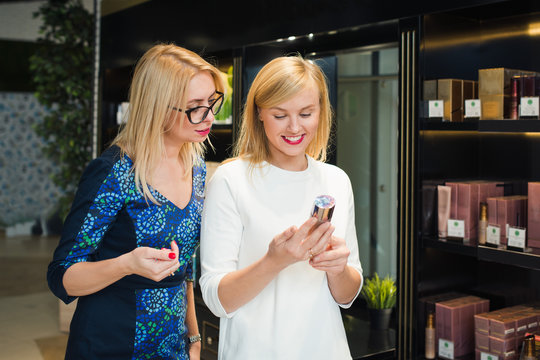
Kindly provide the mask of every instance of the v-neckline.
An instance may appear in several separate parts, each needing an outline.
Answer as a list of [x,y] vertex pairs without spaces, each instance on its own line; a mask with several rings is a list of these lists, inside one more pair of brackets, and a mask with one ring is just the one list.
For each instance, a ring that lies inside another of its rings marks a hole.
[[189,207],[193,200],[194,194],[195,193],[193,188],[194,186],[194,173],[195,173],[193,168],[192,166],[191,175],[191,182],[192,180],[191,187],[191,191],[189,199],[185,206],[183,208],[178,205],[172,201],[155,188],[153,186],[149,185],[150,189],[161,197],[167,202],[171,204],[177,209],[184,211]]

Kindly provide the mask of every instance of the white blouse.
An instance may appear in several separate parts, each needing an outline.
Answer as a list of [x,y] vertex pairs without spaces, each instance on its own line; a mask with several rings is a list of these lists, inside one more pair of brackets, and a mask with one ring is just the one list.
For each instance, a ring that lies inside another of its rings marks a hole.
[[347,308],[353,303],[338,305],[330,293],[325,272],[313,269],[307,261],[296,263],[284,269],[253,299],[232,313],[226,313],[218,298],[218,285],[225,274],[248,266],[264,256],[272,239],[291,225],[300,226],[308,219],[315,197],[321,195],[332,195],[336,202],[332,222],[335,227],[334,236],[344,238],[350,251],[348,264],[362,274],[355,227],[353,195],[349,178],[340,168],[308,158],[308,169],[299,172],[287,171],[266,163],[249,173],[248,161],[237,159],[220,166],[208,184],[202,219],[201,240],[201,255],[202,275],[200,281],[203,298],[210,310],[220,318],[219,353],[218,358],[223,360],[262,359],[317,359],[332,360],[351,359],[339,306]]

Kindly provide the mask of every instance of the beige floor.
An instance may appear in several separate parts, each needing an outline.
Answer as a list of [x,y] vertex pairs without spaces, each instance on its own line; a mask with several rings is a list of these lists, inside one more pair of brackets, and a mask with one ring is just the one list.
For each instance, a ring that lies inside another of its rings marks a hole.
[[0,360],[58,360],[63,359],[67,335],[59,330],[59,312],[58,301],[48,290],[46,283],[46,268],[57,243],[57,238],[21,236],[7,238],[0,233]]

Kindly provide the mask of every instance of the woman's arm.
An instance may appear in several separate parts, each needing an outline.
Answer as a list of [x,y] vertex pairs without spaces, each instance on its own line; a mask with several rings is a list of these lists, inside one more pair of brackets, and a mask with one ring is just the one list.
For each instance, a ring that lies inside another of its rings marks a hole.
[[348,199],[344,205],[347,210],[347,221],[344,239],[332,236],[329,244],[326,250],[313,258],[310,263],[314,268],[326,272],[330,291],[335,301],[343,307],[349,307],[358,295],[363,284],[362,269],[359,258],[358,246],[355,223],[355,213],[353,193],[351,184],[347,176],[346,184],[339,188],[345,192],[344,199]]
[[63,277],[63,285],[66,291],[69,296],[83,296],[91,294],[103,289],[113,283],[128,275],[135,274],[148,278],[155,281],[160,281],[178,269],[179,265],[178,259],[178,248],[174,240],[171,244],[172,250],[165,249],[159,250],[146,247],[137,248],[130,252],[115,258],[93,262],[88,261],[75,263],[67,269]]
[[305,222],[297,231],[296,227],[291,227],[275,237],[270,244],[268,251],[261,259],[247,267],[230,273],[224,276],[219,285],[218,293],[221,304],[228,313],[234,312],[256,296],[276,277],[279,272],[291,264],[309,259],[309,250],[315,248],[324,248],[328,242],[334,230],[333,226],[329,223],[322,224],[312,231],[313,226],[317,225],[317,220],[312,217]]
[[[186,322],[188,333],[187,331],[188,336],[194,336],[200,334],[197,321],[195,303],[194,297],[193,282],[191,281],[187,281],[187,288],[186,293],[187,299]],[[196,360],[200,359],[201,345],[201,341],[197,341],[197,342],[190,344],[189,350],[190,360]]]
[[314,268],[326,272],[330,291],[336,302],[340,304],[347,304],[354,300],[362,283],[362,276],[356,269],[347,264],[350,252],[346,245],[345,240],[336,237],[332,237],[328,250],[314,257],[310,263]]

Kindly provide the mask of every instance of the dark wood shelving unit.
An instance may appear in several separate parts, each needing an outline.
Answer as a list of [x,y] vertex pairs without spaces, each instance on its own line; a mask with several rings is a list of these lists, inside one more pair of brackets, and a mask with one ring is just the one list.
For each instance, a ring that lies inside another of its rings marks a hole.
[[478,120],[478,119],[461,122],[455,122],[443,121],[440,119],[432,119],[426,118],[424,119],[420,119],[420,130],[447,131],[476,131],[480,133],[494,132],[497,133],[535,133],[540,132],[540,120]]
[[524,252],[507,249],[503,247],[496,248],[480,245],[479,246],[461,243],[457,241],[443,239],[427,238],[423,238],[422,243],[423,248],[433,248],[450,253],[467,256],[474,257],[480,260],[515,266],[528,269],[536,270],[540,270],[540,249],[527,248]]
[[[420,309],[423,299],[448,293],[455,293],[476,295],[490,300],[491,310],[540,300],[540,249],[527,248],[523,251],[492,247],[437,238],[437,230],[422,221],[429,218],[431,209],[438,210],[429,206],[431,186],[449,181],[487,180],[509,182],[504,195],[527,194],[526,182],[540,181],[538,162],[540,158],[540,119],[506,120],[481,120],[477,118],[465,118],[463,122],[444,121],[440,118],[427,118],[427,103],[424,99],[424,80],[449,79],[478,80],[479,69],[500,68],[517,69],[540,72],[538,45],[538,39],[519,33],[510,34],[504,29],[523,28],[540,18],[540,8],[531,2],[511,0],[467,9],[426,15],[418,23],[419,36],[417,78],[418,95],[413,104],[418,114],[414,119],[418,141],[414,149],[416,170],[414,194],[418,202],[415,206],[416,225],[415,250],[414,282],[411,290],[418,306],[410,318],[417,319],[410,332],[402,331],[406,335],[412,334],[412,354],[398,350],[401,359],[424,359],[424,343],[423,332],[425,320]],[[506,116],[509,104],[505,104],[502,112]],[[474,358],[474,353],[467,357]]]

